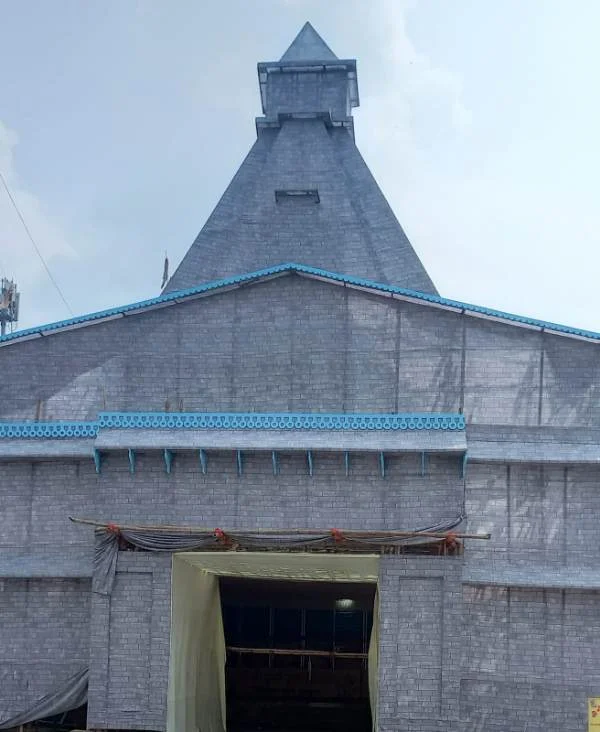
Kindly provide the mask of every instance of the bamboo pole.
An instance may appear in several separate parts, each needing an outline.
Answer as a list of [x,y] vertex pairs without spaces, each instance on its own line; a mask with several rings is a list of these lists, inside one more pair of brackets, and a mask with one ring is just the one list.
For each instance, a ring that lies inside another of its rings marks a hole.
[[225,650],[242,654],[263,655],[296,656],[316,656],[332,658],[342,658],[359,659],[363,660],[368,658],[368,653],[354,652],[356,653],[318,650],[298,649],[275,649],[227,646]]
[[[403,538],[420,537],[446,539],[449,535],[458,539],[475,539],[488,540],[492,537],[490,533],[463,533],[451,531],[427,532],[404,530],[374,530],[366,531],[339,529],[335,530],[345,538]],[[182,534],[205,533],[214,533],[215,528],[199,527],[188,527],[168,525],[138,525],[116,524],[69,516],[69,520],[75,523],[101,528],[107,528],[114,525],[120,529],[132,531],[145,531],[170,532]],[[296,528],[284,529],[221,529],[225,535],[254,534],[267,537],[273,537],[291,535],[321,536],[330,534],[332,529],[300,529]]]

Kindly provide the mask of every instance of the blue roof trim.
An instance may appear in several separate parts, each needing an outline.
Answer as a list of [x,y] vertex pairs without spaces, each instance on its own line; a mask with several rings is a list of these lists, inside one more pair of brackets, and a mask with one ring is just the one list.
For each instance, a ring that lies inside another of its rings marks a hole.
[[527,317],[467,303],[392,285],[379,283],[362,278],[345,275],[295,263],[287,263],[232,277],[224,278],[191,288],[177,291],[146,300],[19,331],[0,337],[0,343],[16,340],[36,335],[42,335],[73,326],[81,325],[108,318],[115,317],[182,300],[197,295],[225,288],[248,283],[287,272],[297,272],[376,291],[408,297],[428,303],[439,305],[519,324],[550,330],[554,332],[596,340],[600,340],[600,333]]
[[296,265],[281,265],[238,276],[221,279],[195,287],[172,292],[153,298],[80,316],[35,327],[0,336],[0,343],[26,337],[32,335],[40,335],[61,329],[138,311],[172,302],[176,302],[184,298],[256,280],[265,277],[294,270]]
[[54,439],[95,438],[101,429],[143,429],[194,430],[215,429],[238,430],[254,429],[263,430],[355,430],[381,431],[428,430],[460,431],[465,429],[464,415],[454,413],[420,413],[398,414],[340,413],[172,413],[149,412],[101,412],[96,421],[0,422],[0,439]]

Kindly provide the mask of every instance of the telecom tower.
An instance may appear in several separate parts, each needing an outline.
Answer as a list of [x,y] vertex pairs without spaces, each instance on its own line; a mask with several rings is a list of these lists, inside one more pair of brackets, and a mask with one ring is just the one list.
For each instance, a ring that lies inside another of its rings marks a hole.
[[6,278],[2,278],[0,282],[0,335],[5,335],[7,330],[7,324],[11,324],[9,329],[13,330],[18,320],[20,295],[15,282]]

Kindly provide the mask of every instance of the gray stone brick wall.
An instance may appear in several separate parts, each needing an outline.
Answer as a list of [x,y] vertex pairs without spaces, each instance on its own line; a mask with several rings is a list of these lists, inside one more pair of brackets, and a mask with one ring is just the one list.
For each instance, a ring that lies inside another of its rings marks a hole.
[[378,723],[381,730],[436,729],[441,720],[450,727],[459,720],[458,694],[462,645],[461,558],[412,557],[382,556],[379,584],[380,608],[380,674]]
[[460,691],[460,706],[463,717],[469,720],[468,730],[537,730],[554,729],[575,732],[584,729],[587,721],[587,697],[596,696],[600,683],[595,640],[600,632],[599,593],[589,591],[498,588],[464,586],[464,622],[466,643]]
[[600,382],[600,359],[597,345],[379,297],[293,276],[160,310],[0,349],[0,365],[12,375],[10,384],[0,384],[0,415],[5,419],[93,419],[99,410],[370,411],[464,411],[469,424],[587,426],[600,427],[600,408],[594,396]]
[[330,112],[335,119],[342,119],[349,116],[347,73],[345,69],[323,71],[274,73],[268,73],[266,92],[266,113],[268,117],[276,117],[280,113],[305,113]]
[[[279,475],[273,477],[270,453],[245,453],[243,474],[239,477],[234,453],[222,452],[208,454],[208,474],[202,475],[197,453],[176,454],[172,473],[166,475],[160,452],[138,454],[135,473],[131,475],[125,451],[107,454],[101,475],[96,475],[92,461],[47,460],[33,463],[18,461],[3,464],[6,489],[12,510],[7,518],[23,530],[13,531],[10,523],[0,525],[5,551],[27,563],[34,556],[53,555],[56,568],[67,567],[72,554],[91,553],[91,529],[68,522],[68,515],[90,516],[105,521],[186,524],[243,528],[301,526],[373,528],[422,525],[455,516],[462,508],[463,490],[458,457],[431,456],[423,477],[419,455],[388,458],[385,479],[380,478],[377,454],[352,456],[350,476],[345,476],[342,454],[315,453],[313,477],[308,475],[305,453],[280,455]],[[170,568],[168,555],[121,554],[113,597],[92,596],[90,636],[92,669],[88,726],[102,728],[163,729],[169,646]],[[49,677],[53,662],[45,655],[36,658],[36,672]],[[25,651],[31,655],[26,628],[15,629]],[[22,696],[6,702],[13,713],[19,710]],[[39,614],[31,617],[41,634],[47,632]],[[63,620],[68,624],[72,608],[64,599]],[[26,687],[29,682],[25,672],[17,682]]]
[[[595,693],[599,682],[593,644],[598,632],[598,592],[542,589],[532,590],[461,585],[461,573],[465,564],[503,561],[528,568],[533,583],[538,566],[571,566],[574,572],[593,558],[595,492],[600,468],[474,465],[468,470],[467,503],[471,530],[492,530],[492,543],[469,542],[464,559],[383,556],[380,581],[381,621],[380,730],[451,730],[520,729],[558,720],[560,730],[575,731],[583,718],[587,696]],[[106,520],[165,521],[214,525],[306,525],[403,526],[408,517],[439,517],[442,508],[463,497],[455,458],[432,459],[428,476],[420,478],[417,457],[392,460],[386,480],[379,479],[375,457],[353,463],[353,477],[343,478],[339,456],[323,455],[309,480],[300,456],[283,458],[278,478],[269,473],[269,455],[248,455],[243,476],[237,476],[233,454],[210,455],[209,474],[202,477],[194,455],[176,456],[173,473],[167,476],[157,456],[141,455],[135,475],[129,474],[125,455],[109,455],[102,474],[96,477],[91,465],[47,462],[27,466],[19,464],[15,476],[29,476],[30,497],[42,496],[42,505],[21,508],[40,518],[31,525],[37,534],[25,535],[31,548],[38,533],[43,548],[59,534],[75,547],[90,540],[89,530],[62,524],[46,497],[63,486],[64,502],[56,511],[99,510],[102,504]],[[89,725],[98,728],[163,729],[169,648],[169,558],[154,554],[121,554],[113,598],[92,596],[90,633],[93,663]],[[66,678],[87,656],[89,583],[58,580],[21,582],[2,585],[3,618],[13,618],[0,632],[4,660],[20,652],[27,660],[24,666],[10,660],[6,715],[45,691],[59,668]],[[72,628],[79,628],[77,657],[57,657],[53,639],[60,636],[63,650],[73,645]],[[558,507],[564,505],[565,475],[567,495],[567,522]],[[534,710],[550,699],[541,719]],[[36,588],[26,601],[21,595],[28,586]],[[37,655],[31,662],[33,636]]]
[[55,690],[60,684],[89,663],[90,595],[90,580],[58,579],[2,579],[0,583],[0,722],[30,706],[39,698]]
[[93,663],[89,689],[88,712],[88,728],[111,728],[161,730],[165,728],[169,659],[171,590],[171,558],[169,554],[123,553],[119,557],[115,584],[112,596],[93,595],[91,611],[91,646]]
[[[0,409],[3,419],[91,419],[100,410],[455,411],[463,407],[468,423],[487,424],[485,439],[504,438],[509,426],[598,427],[599,416],[594,397],[598,382],[598,346],[391,300],[292,276],[151,313],[0,349],[0,363],[13,377],[9,390],[2,386]],[[583,700],[598,681],[587,649],[596,632],[597,592],[484,588],[482,600],[469,583],[461,595],[460,572],[474,566],[492,584],[500,566],[538,584],[552,572],[592,573],[598,561],[597,487],[600,475],[597,465],[474,464],[467,467],[466,498],[469,531],[492,531],[491,542],[467,542],[464,560],[385,557],[382,571],[381,730],[501,729],[504,718],[515,731],[536,724],[531,706],[549,694],[562,730],[574,730],[581,720]],[[457,515],[463,503],[458,457],[431,456],[425,477],[417,455],[388,456],[386,479],[381,479],[376,455],[353,455],[351,476],[345,477],[341,454],[315,452],[314,477],[308,476],[304,454],[280,453],[280,474],[273,477],[270,454],[246,452],[243,476],[238,476],[234,452],[210,452],[208,474],[201,475],[197,453],[176,453],[172,473],[167,475],[159,452],[139,452],[133,476],[124,450],[108,452],[98,476],[90,459],[9,460],[1,462],[0,550],[11,557],[11,573],[21,559],[30,568],[36,557],[52,557],[57,575],[73,571],[71,557],[91,555],[91,531],[67,522],[70,514],[120,522],[169,523],[217,526],[396,528],[420,525]],[[75,580],[51,579],[21,607],[16,580],[6,580],[0,601],[22,608],[0,632],[0,646],[8,655],[0,705],[6,714],[16,712],[62,673],[69,675],[88,655],[82,636],[89,632],[93,657],[89,725],[100,728],[163,729],[168,661],[169,613],[168,567],[151,555],[123,555],[113,598],[89,597],[89,582],[77,585],[45,626],[39,615],[53,590]],[[56,667],[51,659],[56,626],[66,639],[76,627],[77,652]],[[15,642],[35,664],[17,666]],[[67,552],[57,554],[57,535]],[[550,670],[540,678],[538,663]]]
[[598,560],[597,546],[600,539],[600,526],[598,521],[597,490],[600,483],[600,465],[571,465],[567,466],[519,464],[473,464],[468,467],[466,504],[469,531],[491,531],[492,537],[490,542],[467,541],[467,557],[474,563],[525,565],[531,567],[532,581],[538,564],[556,568],[569,567],[573,573],[588,568],[597,568]]
[[397,732],[408,729],[429,732],[448,729],[457,732],[553,730],[577,732],[586,726],[587,698],[597,695],[600,679],[594,641],[600,631],[599,595],[597,591],[556,590],[461,586],[456,559],[386,557],[380,575],[381,615],[379,729]]
[[[278,476],[273,475],[270,452],[255,453],[245,452],[243,474],[238,476],[235,452],[208,452],[208,473],[202,475],[197,452],[175,454],[171,475],[166,473],[161,452],[142,453],[137,456],[135,474],[130,473],[126,451],[107,454],[99,476],[91,460],[78,462],[52,461],[30,464],[14,462],[6,465],[6,485],[15,509],[5,518],[0,512],[0,537],[6,537],[4,547],[34,552],[52,550],[59,534],[61,548],[91,545],[91,529],[70,522],[68,516],[87,517],[120,523],[160,523],[229,528],[342,527],[360,529],[413,527],[431,524],[460,515],[463,499],[463,483],[459,476],[459,457],[430,456],[426,474],[421,476],[420,455],[390,456],[386,461],[386,477],[381,479],[377,453],[351,456],[350,475],[345,475],[342,453],[315,453],[313,457],[313,476],[309,476],[305,453],[280,453]],[[20,532],[11,531],[10,519],[24,522]],[[29,491],[23,491],[22,475],[27,475]]]

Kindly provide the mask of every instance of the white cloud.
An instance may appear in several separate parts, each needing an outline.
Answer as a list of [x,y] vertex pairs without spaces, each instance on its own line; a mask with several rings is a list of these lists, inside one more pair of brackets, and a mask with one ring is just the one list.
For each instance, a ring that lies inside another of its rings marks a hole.
[[[564,175],[546,178],[529,153],[527,133],[511,137],[509,146],[499,148],[496,140],[486,141],[486,129],[477,129],[478,122],[465,102],[461,75],[437,65],[416,47],[409,35],[407,18],[415,3],[404,0],[381,0],[370,5],[369,28],[379,55],[367,84],[373,94],[363,95],[357,122],[358,144],[400,221],[442,295],[595,330],[600,328],[596,313],[594,275],[600,262],[595,245],[600,227],[600,213]],[[577,266],[578,261],[586,261],[586,267]]]
[[411,0],[381,0],[370,5],[372,29],[378,36],[378,45],[380,58],[384,65],[385,73],[381,77],[384,89],[378,98],[378,102],[385,100],[386,106],[395,108],[400,117],[406,117],[407,107],[425,103],[439,109],[440,103],[446,108],[448,121],[457,129],[463,131],[469,128],[472,122],[472,113],[463,101],[463,86],[461,77],[452,71],[434,64],[428,56],[417,49],[409,36],[407,28],[407,15],[416,4]]
[[432,143],[437,144],[444,140],[464,137],[473,126],[473,113],[464,101],[463,82],[460,75],[433,62],[429,56],[417,48],[409,35],[407,19],[415,3],[410,0],[380,0],[371,4],[366,20],[371,38],[369,45],[376,50],[369,74],[363,87],[361,106],[357,121],[358,144],[379,181],[383,190],[403,222],[402,210],[397,204],[408,200],[417,190],[427,220],[431,217],[430,198],[426,192],[431,185],[431,176],[438,174],[436,161],[431,151]]

